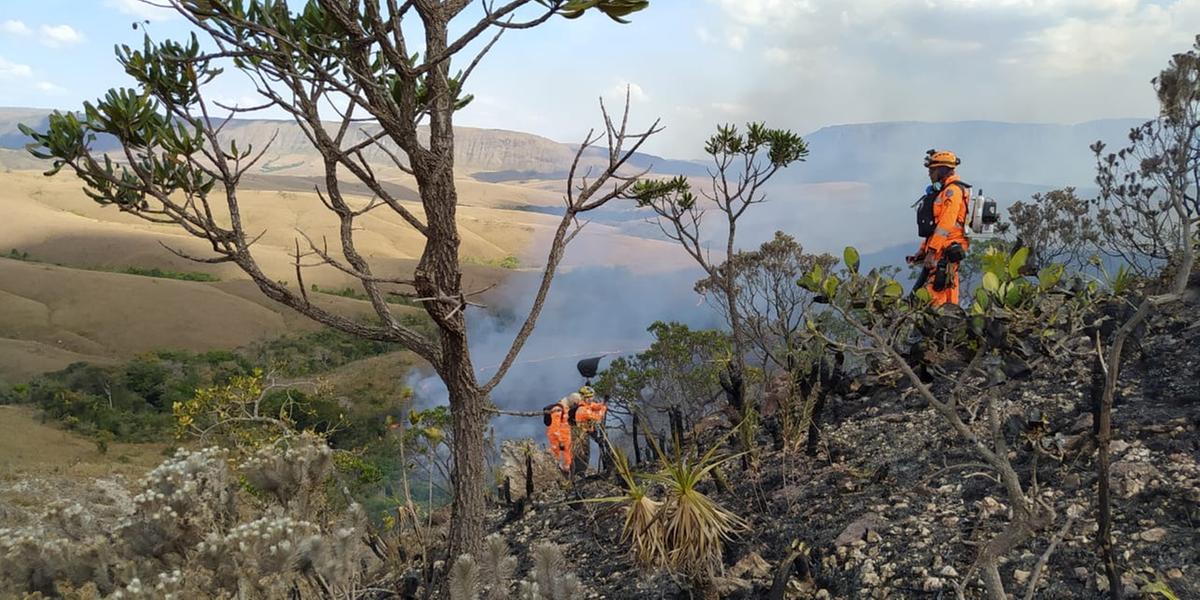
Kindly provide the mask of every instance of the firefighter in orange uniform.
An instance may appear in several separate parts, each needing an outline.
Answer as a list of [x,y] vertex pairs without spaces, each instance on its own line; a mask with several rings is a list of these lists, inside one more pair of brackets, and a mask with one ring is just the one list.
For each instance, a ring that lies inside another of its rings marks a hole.
[[571,426],[571,414],[581,401],[580,394],[573,393],[548,406],[543,409],[544,421],[547,427],[547,436],[550,452],[556,459],[561,470],[569,472],[571,468],[573,456]]
[[907,258],[908,264],[922,264],[925,287],[930,293],[933,306],[959,303],[959,263],[964,259],[969,248],[966,227],[971,186],[959,178],[955,168],[962,162],[953,152],[942,150],[929,150],[923,163],[927,169],[931,183],[917,205],[918,234],[923,239],[919,252]]
[[543,408],[544,421],[547,426],[547,437],[551,453],[557,460],[561,470],[570,473],[574,457],[579,450],[573,444],[573,428],[578,428],[581,435],[577,438],[579,443],[588,444],[588,436],[594,429],[597,423],[602,423],[606,414],[607,408],[606,403],[595,401],[594,392],[590,386],[584,386],[580,390],[565,397],[558,402]]
[[574,420],[576,424],[587,433],[592,432],[597,424],[602,423],[607,411],[607,406],[604,402],[596,401],[594,390],[589,386],[584,385],[578,393],[581,398],[581,402],[576,409]]

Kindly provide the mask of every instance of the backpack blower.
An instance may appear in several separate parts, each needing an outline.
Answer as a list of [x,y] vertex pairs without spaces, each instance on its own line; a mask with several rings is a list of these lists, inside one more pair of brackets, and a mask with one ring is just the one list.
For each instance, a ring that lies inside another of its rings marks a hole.
[[976,197],[972,200],[970,212],[966,226],[967,237],[986,238],[996,237],[997,233],[997,226],[999,222],[999,213],[996,201],[985,196],[981,188]]

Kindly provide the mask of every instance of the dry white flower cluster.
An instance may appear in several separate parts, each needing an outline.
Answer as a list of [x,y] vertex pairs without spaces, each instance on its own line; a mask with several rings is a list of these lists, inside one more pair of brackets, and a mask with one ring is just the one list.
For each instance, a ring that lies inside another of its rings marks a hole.
[[76,586],[90,581],[101,587],[112,586],[108,568],[116,560],[108,544],[101,537],[81,538],[62,535],[56,530],[64,524],[63,515],[76,515],[83,510],[77,507],[67,508],[56,506],[49,509],[43,523],[15,529],[0,529],[0,589],[10,589],[54,595],[57,582],[66,582]]
[[148,474],[141,482],[142,491],[133,497],[134,511],[119,522],[118,530],[131,551],[140,556],[160,558],[172,554],[178,556],[197,544],[209,533],[231,527],[236,517],[235,491],[225,452],[214,447],[192,452],[182,450]]
[[[511,579],[516,566],[516,558],[509,555],[507,544],[499,534],[492,534],[486,538],[482,564],[478,563],[470,554],[461,555],[450,569],[449,586],[451,600],[477,600],[482,589],[487,588],[489,600],[501,600],[509,598]],[[583,585],[574,573],[563,573],[566,563],[561,547],[552,543],[540,543],[533,547],[533,567],[526,580],[518,582],[516,597],[520,600],[581,600],[584,596]]]
[[[362,553],[361,527],[366,515],[357,504],[336,511],[329,502],[317,502],[332,471],[332,453],[322,439],[299,435],[285,448],[263,449],[237,468],[231,468],[227,452],[214,448],[179,452],[149,473],[142,481],[125,514],[107,523],[75,502],[51,506],[37,523],[17,529],[0,529],[0,589],[56,596],[63,590],[93,589],[92,595],[121,600],[178,599],[196,597],[285,598],[299,589],[305,596],[335,594],[352,588],[359,578]],[[254,500],[239,490],[246,483],[264,493]]]
[[124,589],[115,591],[107,599],[112,600],[183,600],[189,597],[189,592],[197,590],[196,586],[185,587],[184,574],[179,568],[169,572],[159,573],[156,577],[157,582],[153,585],[144,584],[139,578],[135,577],[130,580]]
[[329,477],[333,469],[333,454],[328,445],[313,435],[302,434],[294,438],[289,438],[284,447],[270,447],[259,449],[238,469],[251,486],[277,501],[280,505],[291,508],[298,514],[307,516],[314,505],[314,496],[320,493],[320,484]]
[[355,574],[355,567],[359,553],[358,531],[352,527],[337,527],[325,532],[316,524],[281,515],[269,515],[252,522],[239,525],[223,535],[212,533],[196,547],[193,561],[213,575],[213,588],[248,593],[250,597],[272,598],[286,595],[298,577],[309,578],[331,588],[343,588],[349,585]]

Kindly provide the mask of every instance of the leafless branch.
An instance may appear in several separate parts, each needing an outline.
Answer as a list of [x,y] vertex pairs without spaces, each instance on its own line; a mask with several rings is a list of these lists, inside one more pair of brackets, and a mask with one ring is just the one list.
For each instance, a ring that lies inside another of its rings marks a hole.
[[[545,303],[551,284],[569,241],[573,236],[571,226],[578,214],[598,208],[613,199],[621,196],[634,184],[633,180],[624,181],[608,192],[602,191],[633,154],[648,137],[661,130],[657,119],[648,129],[636,135],[627,135],[624,130],[614,130],[611,125],[607,128],[612,134],[609,151],[610,159],[608,167],[591,184],[580,188],[578,196],[572,196],[570,190],[576,185],[572,179],[567,181],[569,203],[552,239],[541,281],[532,306],[510,347],[494,376],[481,387],[484,393],[490,393],[502,379],[516,359],[532,331]],[[633,146],[626,150],[623,145],[630,139],[635,139]],[[608,124],[607,112],[602,109]],[[576,159],[585,148],[581,147]],[[590,133],[585,139],[592,139]]]
[[1032,571],[1027,589],[1024,598],[1026,600],[1033,600],[1035,597],[1042,570],[1044,569],[1053,553],[1065,537],[1073,525],[1075,520],[1075,516],[1068,514],[1068,517],[1062,528],[1052,537],[1046,549],[1041,556]]

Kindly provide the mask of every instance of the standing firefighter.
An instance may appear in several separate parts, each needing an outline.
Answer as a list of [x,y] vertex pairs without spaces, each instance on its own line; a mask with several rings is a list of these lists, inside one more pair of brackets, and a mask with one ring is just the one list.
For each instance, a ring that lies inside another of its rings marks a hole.
[[917,214],[918,234],[923,240],[918,253],[905,258],[909,264],[922,264],[922,270],[915,290],[923,286],[929,291],[934,306],[959,303],[959,263],[965,258],[969,245],[966,230],[971,186],[960,179],[954,170],[962,162],[953,152],[942,150],[928,150],[924,161],[931,183],[916,204]]
[[596,400],[594,390],[588,385],[584,385],[579,391],[582,401],[575,410],[574,417],[575,431],[577,435],[575,457],[582,459],[579,470],[584,471],[588,468],[590,460],[590,443],[593,438],[603,447],[603,443],[596,433],[596,425],[603,424],[607,411],[606,403]]
[[571,415],[581,400],[579,393],[573,393],[561,399],[557,403],[549,405],[543,409],[544,421],[547,427],[547,436],[550,452],[556,458],[560,469],[570,472],[573,460],[573,454],[571,437]]
[[[550,451],[563,471],[570,473],[576,453],[581,451],[572,440],[578,440],[578,444],[584,447],[589,443],[588,435],[593,431],[597,423],[602,423],[607,411],[607,406],[602,402],[595,401],[594,392],[591,387],[585,385],[577,392],[568,395],[557,402],[543,409],[544,421],[547,427],[547,437]],[[576,437],[573,432],[574,427],[579,430],[580,435]]]

